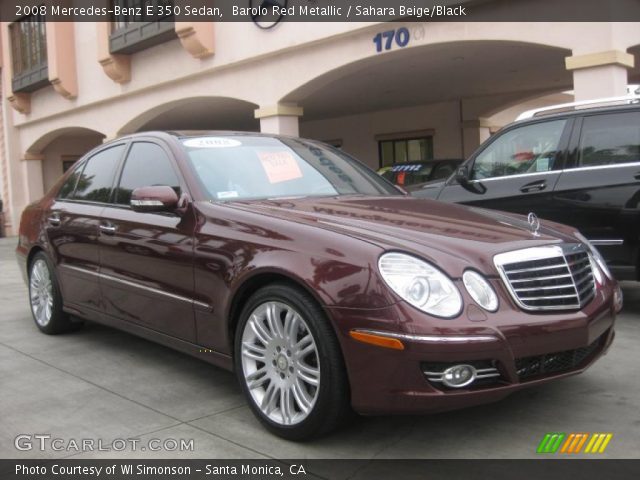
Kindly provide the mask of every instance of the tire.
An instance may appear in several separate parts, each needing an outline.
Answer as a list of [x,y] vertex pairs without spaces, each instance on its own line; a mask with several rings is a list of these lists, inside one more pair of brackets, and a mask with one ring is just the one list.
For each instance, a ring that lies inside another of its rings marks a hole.
[[284,284],[273,284],[262,288],[252,295],[242,310],[235,334],[235,369],[239,382],[253,412],[267,429],[278,436],[291,440],[305,440],[322,435],[338,427],[350,414],[348,381],[339,343],[325,314],[312,297],[300,289]]
[[29,265],[29,298],[31,311],[35,324],[41,332],[52,335],[75,330],[82,326],[82,322],[72,322],[71,318],[62,309],[63,302],[58,282],[51,262],[45,252],[39,252],[34,255]]

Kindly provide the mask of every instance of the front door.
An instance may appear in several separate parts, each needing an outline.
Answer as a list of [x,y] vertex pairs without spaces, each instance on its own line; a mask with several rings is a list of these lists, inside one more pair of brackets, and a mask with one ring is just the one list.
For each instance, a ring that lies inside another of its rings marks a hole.
[[466,163],[470,169],[470,177],[467,185],[463,185],[451,178],[437,198],[442,201],[460,203],[523,214],[534,212],[541,218],[549,218],[553,216],[552,193],[559,178],[568,140],[571,122],[565,118],[513,127],[499,134],[486,145],[476,156]]
[[103,232],[101,236],[101,276],[103,297],[107,314],[191,342],[196,342],[193,305],[193,249],[194,215],[191,209],[182,215],[174,212],[140,213],[132,210],[129,203],[132,191],[140,187],[158,185],[171,186],[179,195],[186,189],[170,152],[160,144],[150,140],[132,143],[123,167],[116,190],[113,204],[104,209],[101,221]]

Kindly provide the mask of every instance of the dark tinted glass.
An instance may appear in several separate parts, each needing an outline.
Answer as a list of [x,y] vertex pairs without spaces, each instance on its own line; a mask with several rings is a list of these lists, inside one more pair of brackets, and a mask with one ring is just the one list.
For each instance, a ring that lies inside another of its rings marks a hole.
[[74,170],[69,176],[60,189],[57,197],[60,199],[66,199],[71,197],[74,191],[79,176],[81,175],[84,164],[82,164],[77,166]]
[[153,143],[139,142],[133,145],[128,155],[122,174],[117,194],[116,203],[126,205],[130,203],[131,194],[135,188],[149,186],[171,186],[180,196],[180,183],[177,175],[172,167],[170,159],[161,147]]
[[606,115],[597,115],[585,117],[583,123],[580,144],[579,166],[594,166],[638,162],[640,161],[640,111]]
[[109,201],[114,177],[117,166],[124,149],[124,145],[119,145],[104,150],[93,156],[87,161],[84,169],[78,180],[75,191],[72,197],[74,199],[108,203]]

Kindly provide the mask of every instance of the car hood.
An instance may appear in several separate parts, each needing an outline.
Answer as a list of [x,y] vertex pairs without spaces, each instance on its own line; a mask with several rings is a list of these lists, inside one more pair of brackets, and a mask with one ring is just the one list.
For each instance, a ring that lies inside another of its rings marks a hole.
[[367,241],[387,250],[404,250],[423,257],[447,269],[450,275],[456,276],[469,266],[473,266],[488,274],[497,274],[492,260],[495,254],[518,249],[563,242],[578,242],[567,227],[542,220],[539,230],[534,234],[525,218],[517,215],[424,199],[401,196],[373,197],[366,196],[342,196],[233,202],[226,205],[231,207],[285,219],[298,223],[310,224]]

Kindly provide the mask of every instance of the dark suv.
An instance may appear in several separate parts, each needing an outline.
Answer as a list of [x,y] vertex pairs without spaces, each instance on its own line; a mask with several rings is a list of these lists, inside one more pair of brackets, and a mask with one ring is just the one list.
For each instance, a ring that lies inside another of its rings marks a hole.
[[639,246],[640,242],[640,104],[634,103],[638,97],[630,97],[624,105],[590,108],[548,114],[517,121],[501,130],[484,144],[446,181],[430,182],[412,190],[414,196],[508,211],[523,214],[534,212],[539,218],[552,220],[577,227],[593,244],[597,245],[618,279],[640,280]]

